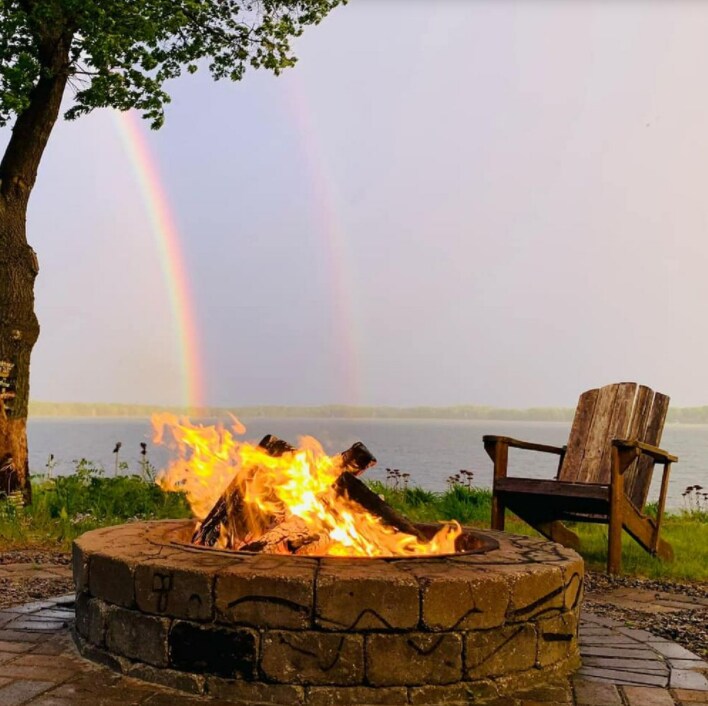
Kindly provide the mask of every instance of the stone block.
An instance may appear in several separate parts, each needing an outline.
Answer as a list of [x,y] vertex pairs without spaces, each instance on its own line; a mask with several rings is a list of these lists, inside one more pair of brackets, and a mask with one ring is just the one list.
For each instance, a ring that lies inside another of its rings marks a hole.
[[304,687],[297,686],[228,680],[217,677],[207,677],[207,692],[211,697],[239,704],[257,704],[261,706],[265,704],[272,704],[276,706],[302,706],[305,702]]
[[406,687],[384,687],[376,688],[360,686],[350,687],[311,687],[307,689],[307,706],[360,706],[364,703],[368,706],[408,704],[408,693]]
[[542,667],[558,662],[577,652],[577,619],[574,612],[569,611],[546,619],[538,620],[537,625],[538,636],[537,647],[537,664]]
[[132,664],[127,668],[126,675],[138,679],[163,686],[199,695],[204,693],[205,680],[203,676],[178,671],[169,669],[158,668],[137,662]]
[[75,603],[75,629],[83,638],[96,645],[103,646],[105,635],[106,621],[105,604],[98,599],[93,598],[87,593],[81,593],[77,595]]
[[354,634],[332,633],[320,633],[312,631],[289,632],[281,631],[268,631],[263,635],[260,668],[268,680],[287,683],[318,685],[326,684],[341,685],[362,684],[364,675],[364,651],[363,636]]
[[517,692],[515,696],[525,701],[540,702],[546,704],[572,704],[572,691],[569,683],[565,679],[562,683],[554,684],[550,683]]
[[326,629],[358,631],[417,628],[419,620],[419,589],[417,579],[390,564],[359,566],[350,562],[340,567],[323,565],[317,577],[315,615],[316,624]]
[[213,603],[212,596],[213,572],[200,566],[195,560],[190,568],[176,562],[162,561],[138,565],[135,571],[135,599],[140,610],[149,613],[200,621],[210,620],[213,615]]
[[258,652],[257,646],[258,640],[256,632],[245,628],[235,629],[212,626],[206,626],[184,621],[176,621],[172,626],[169,635],[169,662],[171,667],[178,670],[202,674],[210,674],[230,678],[254,679]]
[[87,638],[88,634],[88,605],[91,598],[89,593],[80,593],[76,595],[75,610],[75,629],[82,638]]
[[88,604],[87,609],[87,624],[88,629],[86,637],[89,642],[100,647],[104,646],[107,623],[107,605],[98,599],[91,599]]
[[107,616],[106,645],[109,650],[123,656],[160,667],[167,666],[167,639],[169,622],[165,619],[149,616],[133,611],[112,606],[107,609]]
[[428,686],[410,687],[409,692],[410,703],[416,706],[431,706],[441,704],[451,705],[484,703],[497,696],[497,692],[492,682],[481,682],[479,683],[462,683],[443,686]]
[[421,578],[422,608],[422,621],[425,628],[432,630],[462,630],[492,628],[503,624],[509,603],[509,589],[503,578],[458,565],[439,573],[431,573]]
[[538,616],[543,616],[561,612],[564,606],[565,598],[565,586],[560,568],[546,565],[532,565],[527,567],[494,567],[496,571],[504,574],[510,589],[510,601],[507,616],[507,622],[524,622]]
[[377,686],[417,685],[426,684],[447,684],[461,680],[462,673],[462,636],[455,633],[420,633],[411,632],[406,634],[371,634],[366,636],[366,671],[368,683]]
[[99,554],[92,554],[89,560],[89,591],[93,596],[112,604],[130,608],[134,606],[133,566],[126,560],[120,559],[114,556],[107,556]]
[[258,557],[253,561],[245,562],[221,571],[216,578],[215,595],[218,622],[242,624],[268,628],[305,628],[311,626],[313,607],[314,585],[316,563],[289,565],[279,557]]
[[75,589],[77,594],[88,590],[88,557],[76,541],[72,543],[72,567]]
[[475,679],[490,676],[496,676],[529,669],[535,665],[537,649],[537,636],[534,627],[530,625],[512,625],[495,630],[467,633],[465,639],[465,667],[467,679]]
[[570,550],[573,555],[561,567],[564,585],[564,608],[567,610],[578,610],[582,602],[584,585],[584,563],[582,558]]
[[113,654],[104,649],[91,644],[84,640],[76,631],[74,634],[74,641],[81,655],[87,659],[107,667],[112,670],[120,673],[128,670],[130,665],[130,661],[118,655]]

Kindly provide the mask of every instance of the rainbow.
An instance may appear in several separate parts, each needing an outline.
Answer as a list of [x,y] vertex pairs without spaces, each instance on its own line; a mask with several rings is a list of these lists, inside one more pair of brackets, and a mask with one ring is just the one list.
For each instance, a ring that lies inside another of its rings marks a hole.
[[339,216],[338,199],[335,190],[335,181],[327,164],[303,84],[295,72],[282,81],[286,87],[287,112],[291,115],[299,133],[302,156],[308,168],[313,195],[313,217],[316,223],[316,229],[323,241],[323,251],[327,259],[330,282],[331,302],[334,308],[334,329],[332,333],[332,341],[337,347],[337,377],[340,387],[340,403],[351,405],[361,404],[361,368],[358,354],[360,325],[357,319],[353,298],[354,289],[346,233]]
[[180,356],[183,404],[190,409],[204,405],[203,380],[198,332],[179,231],[171,211],[170,204],[162,184],[156,160],[152,153],[139,120],[135,113],[113,111],[117,129],[136,178],[158,251],[162,272],[167,289],[176,329],[177,344]]

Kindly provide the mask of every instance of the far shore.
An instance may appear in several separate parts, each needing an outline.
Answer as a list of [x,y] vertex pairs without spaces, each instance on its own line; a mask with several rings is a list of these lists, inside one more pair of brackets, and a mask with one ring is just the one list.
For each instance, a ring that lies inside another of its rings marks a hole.
[[[30,403],[29,415],[32,419],[85,418],[146,419],[157,413],[170,413],[198,418],[226,418],[230,415],[242,418],[301,418],[391,420],[397,419],[546,422],[571,422],[574,414],[574,408],[538,408],[516,409],[469,405],[445,407],[420,406],[414,407],[386,407],[337,405],[315,406],[247,406],[236,408],[212,407],[187,408],[111,403],[59,403],[38,401]],[[701,407],[669,408],[668,424],[708,424],[708,406]]]

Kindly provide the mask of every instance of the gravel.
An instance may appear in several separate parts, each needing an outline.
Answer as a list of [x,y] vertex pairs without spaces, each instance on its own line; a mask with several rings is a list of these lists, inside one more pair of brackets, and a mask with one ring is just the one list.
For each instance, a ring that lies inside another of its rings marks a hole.
[[650,613],[618,607],[603,601],[602,593],[619,588],[634,588],[700,598],[708,598],[708,586],[704,583],[681,583],[667,580],[645,579],[630,577],[611,577],[604,574],[588,572],[586,576],[586,585],[585,606],[592,613],[620,620],[630,627],[642,628],[656,635],[674,641],[703,658],[708,659],[708,607],[668,613]]
[[71,560],[69,554],[56,551],[22,550],[13,550],[0,553],[0,609],[22,604],[55,596],[70,593],[74,590],[73,580],[69,577],[44,578],[21,576],[15,576],[2,570],[3,565],[12,564],[30,564],[36,566],[67,566]]

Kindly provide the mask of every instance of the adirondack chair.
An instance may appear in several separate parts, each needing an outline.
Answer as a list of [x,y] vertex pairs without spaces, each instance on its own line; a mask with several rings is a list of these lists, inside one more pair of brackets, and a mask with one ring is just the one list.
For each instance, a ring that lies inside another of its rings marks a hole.
[[[608,573],[619,573],[621,569],[621,537],[623,528],[647,551],[668,561],[673,560],[673,549],[659,535],[667,493],[671,464],[679,460],[659,447],[669,403],[667,396],[635,383],[618,383],[585,392],[580,396],[567,446],[559,447],[526,442],[502,436],[483,436],[485,449],[494,463],[491,528],[503,530],[507,508],[546,537],[572,548],[579,548],[579,537],[564,525],[563,521],[604,523],[609,524]],[[556,480],[541,480],[507,476],[509,448],[517,448],[559,455]],[[656,520],[643,514],[655,463],[664,465]]]

